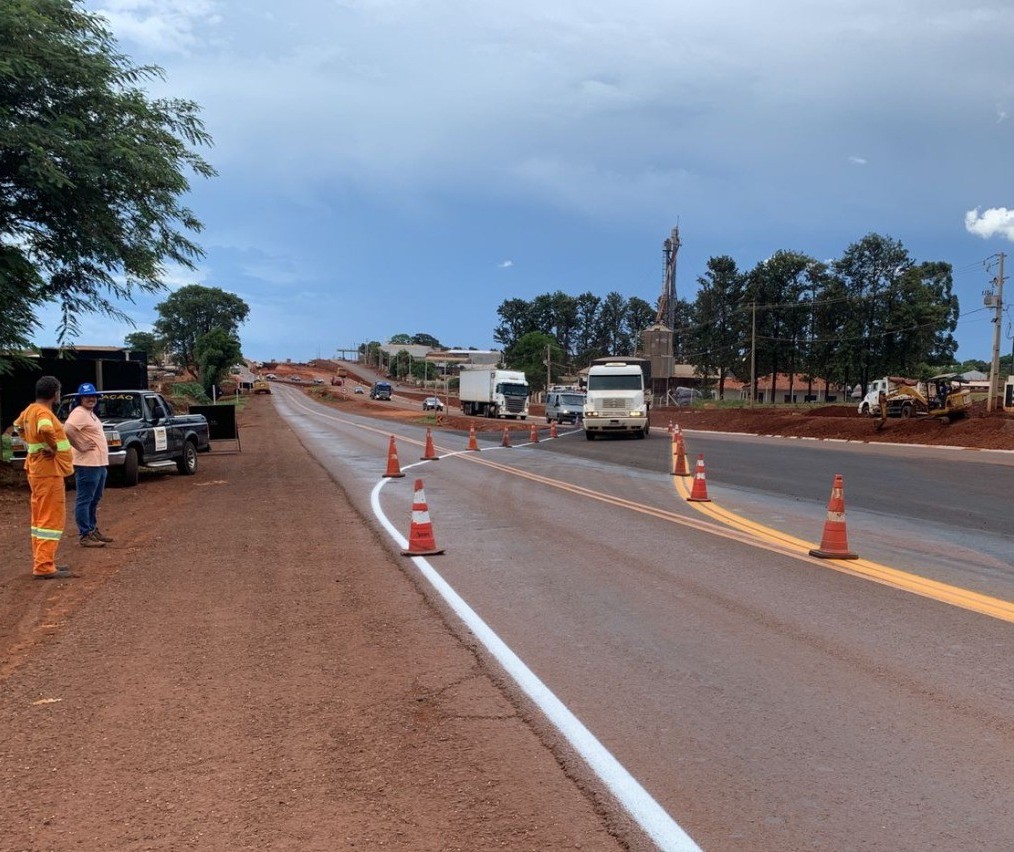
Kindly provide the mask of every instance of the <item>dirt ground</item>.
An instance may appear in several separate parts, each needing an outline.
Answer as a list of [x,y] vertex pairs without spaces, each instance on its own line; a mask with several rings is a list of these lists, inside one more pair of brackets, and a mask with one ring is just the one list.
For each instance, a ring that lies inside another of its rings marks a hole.
[[578,780],[566,757],[499,685],[498,674],[452,632],[419,591],[411,561],[390,555],[371,524],[356,516],[343,492],[306,454],[266,397],[255,397],[240,415],[242,453],[218,448],[201,457],[198,475],[144,474],[137,488],[108,490],[100,510],[102,529],[116,541],[102,550],[79,547],[69,518],[59,557],[81,575],[67,582],[30,579],[28,491],[20,484],[0,488],[0,850],[347,850],[612,850],[643,845],[624,822],[610,822],[592,784]]

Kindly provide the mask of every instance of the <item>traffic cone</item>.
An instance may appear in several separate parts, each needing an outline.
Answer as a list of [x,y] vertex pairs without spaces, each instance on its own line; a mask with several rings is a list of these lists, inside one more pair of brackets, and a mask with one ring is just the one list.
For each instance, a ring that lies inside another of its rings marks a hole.
[[405,474],[401,471],[394,437],[393,434],[390,438],[387,463],[387,469],[383,476],[392,478],[403,477]]
[[474,424],[470,426],[468,446],[467,444],[467,451],[477,451],[480,449],[477,443],[476,432]]
[[538,431],[536,425],[532,424],[530,432],[530,437],[529,439],[531,443],[538,443],[539,441]]
[[810,549],[809,554],[816,557],[838,559],[857,559],[859,555],[848,550],[842,475],[836,473],[827,509],[827,518],[825,522],[820,548]]
[[670,435],[674,434],[674,425],[672,421],[670,420],[668,424],[667,430]]
[[439,458],[436,454],[433,442],[432,433],[430,428],[428,428],[426,434],[424,454],[421,458],[423,460],[439,460]]
[[555,421],[551,423],[550,430],[550,439],[554,439],[558,437],[557,425]]
[[673,465],[672,476],[678,476],[685,477],[690,475],[687,462],[684,441],[682,432],[677,429],[673,434]]
[[697,458],[693,484],[691,494],[686,500],[693,502],[711,502],[707,492],[705,469],[703,454],[699,454]]
[[504,447],[509,448],[512,446],[510,442],[509,431],[508,427],[504,426],[503,434],[501,446]]
[[440,555],[445,551],[437,548],[421,479],[415,479],[411,524],[408,549],[402,551],[402,555],[417,556]]

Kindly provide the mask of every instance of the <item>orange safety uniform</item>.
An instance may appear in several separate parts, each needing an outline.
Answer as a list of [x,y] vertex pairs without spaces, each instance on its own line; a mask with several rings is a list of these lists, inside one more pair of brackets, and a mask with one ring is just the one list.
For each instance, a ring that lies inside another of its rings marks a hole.
[[31,490],[31,536],[33,556],[33,573],[38,576],[57,572],[55,558],[66,520],[66,496],[64,478],[73,472],[71,445],[58,418],[48,406],[37,402],[31,404],[18,416],[15,423],[27,445],[26,469]]

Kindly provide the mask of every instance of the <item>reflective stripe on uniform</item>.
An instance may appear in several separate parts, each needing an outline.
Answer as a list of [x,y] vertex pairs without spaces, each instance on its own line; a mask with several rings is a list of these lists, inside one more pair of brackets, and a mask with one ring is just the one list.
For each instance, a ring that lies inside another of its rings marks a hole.
[[71,444],[68,438],[62,440],[58,440],[56,445],[56,449],[58,452],[62,451],[66,451],[71,449]]
[[47,418],[42,418],[37,421],[36,426],[37,429],[41,429],[42,427],[47,426],[52,427],[53,423],[51,419]]
[[31,527],[31,536],[39,539],[59,541],[62,537],[63,531],[36,527]]
[[27,443],[26,445],[28,453],[36,453],[42,451],[47,445],[44,443]]

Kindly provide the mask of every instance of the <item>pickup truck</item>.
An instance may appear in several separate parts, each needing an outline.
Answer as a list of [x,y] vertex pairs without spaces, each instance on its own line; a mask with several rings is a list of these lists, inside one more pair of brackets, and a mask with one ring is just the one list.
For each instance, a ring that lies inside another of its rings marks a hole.
[[[114,390],[100,393],[95,412],[102,422],[109,449],[109,467],[111,480],[125,486],[137,485],[139,466],[158,469],[175,466],[182,475],[193,475],[197,469],[197,453],[210,450],[208,422],[203,415],[176,414],[169,402],[156,392],[144,390]],[[16,435],[12,442],[13,455],[12,464],[17,468],[24,468],[25,445]],[[71,394],[64,397],[56,413],[64,421],[77,395]]]

